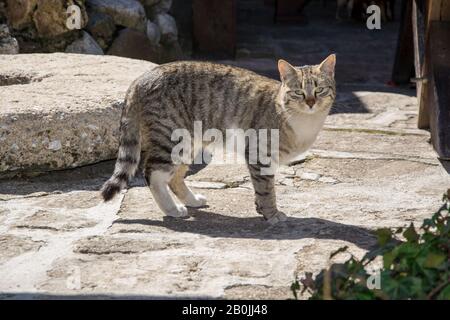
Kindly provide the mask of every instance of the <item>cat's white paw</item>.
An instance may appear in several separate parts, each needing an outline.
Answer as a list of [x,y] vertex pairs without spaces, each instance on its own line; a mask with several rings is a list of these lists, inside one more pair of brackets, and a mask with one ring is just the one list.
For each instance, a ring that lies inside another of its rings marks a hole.
[[287,216],[282,212],[278,212],[266,221],[272,225],[274,225],[280,222],[283,222],[287,220]]
[[177,205],[176,207],[166,213],[167,216],[178,218],[185,217],[189,216],[188,215],[188,211],[186,207],[182,205]]
[[207,202],[207,198],[204,196],[200,194],[195,194],[193,198],[187,199],[186,204],[189,207],[195,207],[193,208],[205,206]]

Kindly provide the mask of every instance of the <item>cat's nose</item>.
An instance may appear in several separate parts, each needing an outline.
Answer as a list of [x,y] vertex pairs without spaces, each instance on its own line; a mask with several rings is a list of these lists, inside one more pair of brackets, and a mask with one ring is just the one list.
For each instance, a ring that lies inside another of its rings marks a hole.
[[309,98],[305,100],[306,104],[311,108],[314,106],[315,102],[316,102],[314,98]]

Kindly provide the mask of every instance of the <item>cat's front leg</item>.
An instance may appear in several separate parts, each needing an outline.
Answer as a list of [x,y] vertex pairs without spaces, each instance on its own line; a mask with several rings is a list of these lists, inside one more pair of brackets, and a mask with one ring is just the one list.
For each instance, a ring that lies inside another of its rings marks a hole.
[[264,174],[263,166],[251,164],[248,164],[248,166],[251,178],[255,193],[255,199],[256,211],[260,214],[271,224],[275,224],[279,222],[284,221],[287,219],[286,215],[277,209],[275,187],[275,180],[274,175],[270,175]]

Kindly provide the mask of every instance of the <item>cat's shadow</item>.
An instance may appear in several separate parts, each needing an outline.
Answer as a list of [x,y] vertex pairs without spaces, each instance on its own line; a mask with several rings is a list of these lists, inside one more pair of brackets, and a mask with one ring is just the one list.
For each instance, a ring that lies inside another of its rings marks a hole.
[[212,237],[235,238],[249,238],[265,240],[289,240],[310,238],[315,239],[325,239],[340,240],[352,243],[363,249],[370,250],[376,243],[376,238],[373,231],[362,227],[344,224],[318,218],[308,218],[288,217],[287,221],[271,226],[259,216],[243,217],[238,217],[219,214],[209,211],[205,208],[195,209],[190,207],[189,212],[190,217],[186,219],[178,219],[164,216],[163,220],[137,219],[120,219],[113,222],[119,224],[148,226],[163,227],[178,232],[186,232],[204,235]]

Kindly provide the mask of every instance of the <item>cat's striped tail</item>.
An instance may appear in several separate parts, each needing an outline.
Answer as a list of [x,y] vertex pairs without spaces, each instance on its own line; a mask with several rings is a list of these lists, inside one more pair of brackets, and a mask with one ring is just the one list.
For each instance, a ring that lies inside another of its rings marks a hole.
[[104,184],[101,190],[102,197],[106,201],[110,200],[126,186],[135,173],[139,165],[141,149],[140,128],[140,122],[139,117],[140,111],[137,103],[132,99],[128,99],[129,95],[128,95],[125,107],[123,111],[120,126],[120,132],[119,149],[114,172],[110,179]]

